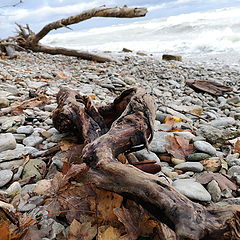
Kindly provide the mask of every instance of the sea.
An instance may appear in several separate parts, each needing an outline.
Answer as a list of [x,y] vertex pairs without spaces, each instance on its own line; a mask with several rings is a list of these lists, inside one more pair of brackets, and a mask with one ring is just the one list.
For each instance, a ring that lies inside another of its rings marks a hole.
[[167,54],[180,55],[184,58],[189,59],[194,59],[202,61],[217,60],[230,65],[240,66],[240,6],[234,7],[224,8],[201,12],[197,12],[182,14],[160,18],[138,21],[126,24],[121,24],[97,28],[93,28],[81,31],[77,31],[48,35],[41,42],[51,46],[59,46],[81,50],[98,51],[106,51],[119,52],[124,48],[137,52],[141,52],[150,53],[154,55]]

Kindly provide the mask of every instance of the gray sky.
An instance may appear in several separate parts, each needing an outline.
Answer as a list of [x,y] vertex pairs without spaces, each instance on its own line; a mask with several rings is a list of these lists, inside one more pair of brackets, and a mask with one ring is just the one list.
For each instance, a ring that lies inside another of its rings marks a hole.
[[[109,6],[110,7],[127,5],[130,6],[148,7],[148,12],[147,17],[135,19],[125,19],[103,18],[100,19],[94,18],[72,26],[70,27],[74,30],[88,29],[88,28],[108,26],[115,24],[129,23],[130,22],[144,20],[155,18],[160,18],[169,16],[198,11],[205,11],[220,8],[240,5],[240,0],[164,0],[92,0],[94,1],[85,0],[23,0],[23,3],[14,7],[1,7],[7,5],[11,5],[18,2],[18,0],[1,0],[0,2],[0,38],[14,35],[15,26],[15,22],[22,24],[29,24],[32,29],[37,32],[45,25],[50,22],[66,17],[77,14],[84,10],[89,9],[103,5]],[[55,32],[70,31],[66,29],[62,29]]]

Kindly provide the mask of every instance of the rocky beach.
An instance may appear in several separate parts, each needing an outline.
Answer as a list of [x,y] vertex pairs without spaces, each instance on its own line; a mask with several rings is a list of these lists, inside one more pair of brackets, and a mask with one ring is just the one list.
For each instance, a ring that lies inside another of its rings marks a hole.
[[[180,192],[192,200],[208,206],[215,202],[217,205],[240,204],[240,94],[240,69],[215,61],[204,62],[184,59],[180,61],[166,61],[155,55],[133,52],[109,53],[115,58],[116,62],[99,63],[66,56],[21,52],[16,59],[0,58],[0,207],[8,211],[23,213],[34,218],[41,214],[45,215],[50,213],[44,207],[45,197],[38,187],[44,179],[51,179],[57,171],[61,170],[66,160],[62,146],[66,147],[67,135],[60,133],[55,129],[51,118],[53,110],[57,107],[56,96],[61,87],[67,87],[75,90],[84,95],[90,96],[95,104],[107,104],[111,102],[123,91],[129,88],[136,87],[143,88],[149,94],[153,96],[157,106],[157,110],[153,140],[149,146],[149,151],[145,150],[137,151],[135,155],[139,161],[150,160],[161,166],[161,171],[156,174],[172,185]],[[49,215],[39,224],[38,229],[47,228],[46,234],[41,236],[43,240],[54,239],[65,239],[69,230],[68,225]],[[200,81],[200,80],[217,83],[230,87],[232,91],[228,91],[215,95],[207,92],[194,89],[185,83],[189,81]],[[51,158],[46,157],[52,150]],[[173,145],[173,141],[177,141],[177,146]]]

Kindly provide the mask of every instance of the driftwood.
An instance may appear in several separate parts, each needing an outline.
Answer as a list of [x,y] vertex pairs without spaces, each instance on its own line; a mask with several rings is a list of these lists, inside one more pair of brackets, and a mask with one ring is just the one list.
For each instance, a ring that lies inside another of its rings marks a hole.
[[[30,29],[29,24],[24,27],[18,24],[19,34],[14,40],[14,44],[15,44],[27,50],[30,50],[34,52],[42,52],[55,55],[57,54],[61,54],[69,56],[73,56],[88,60],[93,60],[98,62],[115,61],[111,57],[102,55],[95,54],[84,51],[57,47],[53,47],[45,46],[39,43],[40,40],[47,35],[50,31],[58,29],[64,27],[69,28],[68,25],[75,24],[93,17],[107,17],[126,18],[130,18],[141,17],[145,16],[147,12],[147,8],[129,8],[125,6],[120,8],[118,7],[112,8],[108,8],[103,6],[101,7],[95,8],[81,13],[77,15],[66,18],[50,23],[45,26],[36,34]],[[4,46],[4,43],[0,41],[0,45]],[[11,44],[12,42],[13,38],[11,38]],[[8,43],[9,45],[9,41],[4,41]]]
[[151,140],[153,135],[153,122],[155,118],[155,107],[153,99],[142,90],[133,88],[122,93],[111,105],[104,107],[94,107],[89,98],[69,89],[62,89],[58,95],[58,106],[53,115],[54,126],[61,132],[71,131],[76,133],[79,137],[80,141],[85,142],[86,146],[82,149],[82,159],[88,165],[89,169],[85,176],[85,180],[94,184],[99,188],[117,193],[127,198],[135,201],[141,205],[152,214],[155,218],[164,223],[174,231],[179,239],[187,239],[191,240],[204,239],[210,240],[211,239],[240,239],[240,215],[239,208],[234,206],[220,207],[213,205],[209,207],[205,207],[188,199],[177,191],[165,181],[158,177],[144,172],[129,164],[123,164],[117,161],[118,154],[135,151],[146,147]]

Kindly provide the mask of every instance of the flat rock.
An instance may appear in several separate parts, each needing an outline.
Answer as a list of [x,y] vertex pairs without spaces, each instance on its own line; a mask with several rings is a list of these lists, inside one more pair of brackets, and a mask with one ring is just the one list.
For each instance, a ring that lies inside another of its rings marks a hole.
[[192,132],[183,131],[181,132],[174,132],[174,135],[176,135],[184,138],[188,140],[191,140],[195,138],[196,136],[191,133]]
[[149,150],[155,153],[165,153],[166,151],[166,146],[168,143],[168,141],[164,138],[167,136],[173,136],[173,133],[163,132],[156,132],[153,137],[153,139],[149,146]]
[[9,181],[10,183],[11,178],[12,180],[13,172],[10,170],[0,170],[0,187],[1,187],[5,186]]
[[19,134],[25,134],[29,135],[33,133],[34,129],[33,126],[29,125],[25,126],[21,126],[18,128],[17,128],[16,132]]
[[187,156],[187,158],[188,161],[199,161],[207,159],[211,157],[211,155],[204,153],[194,153]]
[[179,179],[173,182],[173,186],[181,193],[187,197],[193,200],[202,201],[211,201],[211,196],[207,190],[199,183],[194,180],[196,179]]
[[12,133],[6,133],[4,134],[0,134],[0,153],[7,150],[11,150],[16,148],[16,142],[15,138]]
[[185,163],[180,163],[175,166],[174,169],[177,170],[181,170],[185,172],[187,171],[198,172],[202,172],[203,170],[203,165],[201,163],[197,162],[183,162]]
[[41,143],[43,142],[41,141],[45,140],[41,137],[37,135],[33,134],[23,140],[23,143],[24,145],[33,147]]
[[226,142],[228,140],[233,139],[239,136],[240,134],[240,130],[233,130],[229,128],[223,129],[219,129],[210,125],[203,125],[197,130],[197,134],[205,138],[209,143],[216,144],[222,144]]
[[15,149],[13,150],[8,150],[0,153],[0,162],[7,161],[15,159],[21,158],[22,155],[26,155],[31,154],[38,152],[39,151],[35,148],[31,147],[25,147],[25,146],[21,144],[17,144]]
[[35,180],[41,180],[42,178],[42,174],[41,176],[40,170],[42,170],[47,167],[46,166],[45,162],[40,159],[30,159],[26,165],[25,166],[23,172],[23,178],[26,178],[31,176],[35,176]]
[[160,160],[156,154],[150,151],[148,151],[145,149],[135,152],[136,157],[141,161],[146,160],[153,160],[157,162],[155,163],[160,163]]
[[195,141],[194,144],[195,148],[200,151],[203,152],[204,152],[212,156],[215,156],[217,152],[215,148],[209,143],[205,141]]
[[208,123],[214,127],[224,127],[233,125],[237,122],[236,121],[234,118],[230,117],[223,117],[219,118]]

